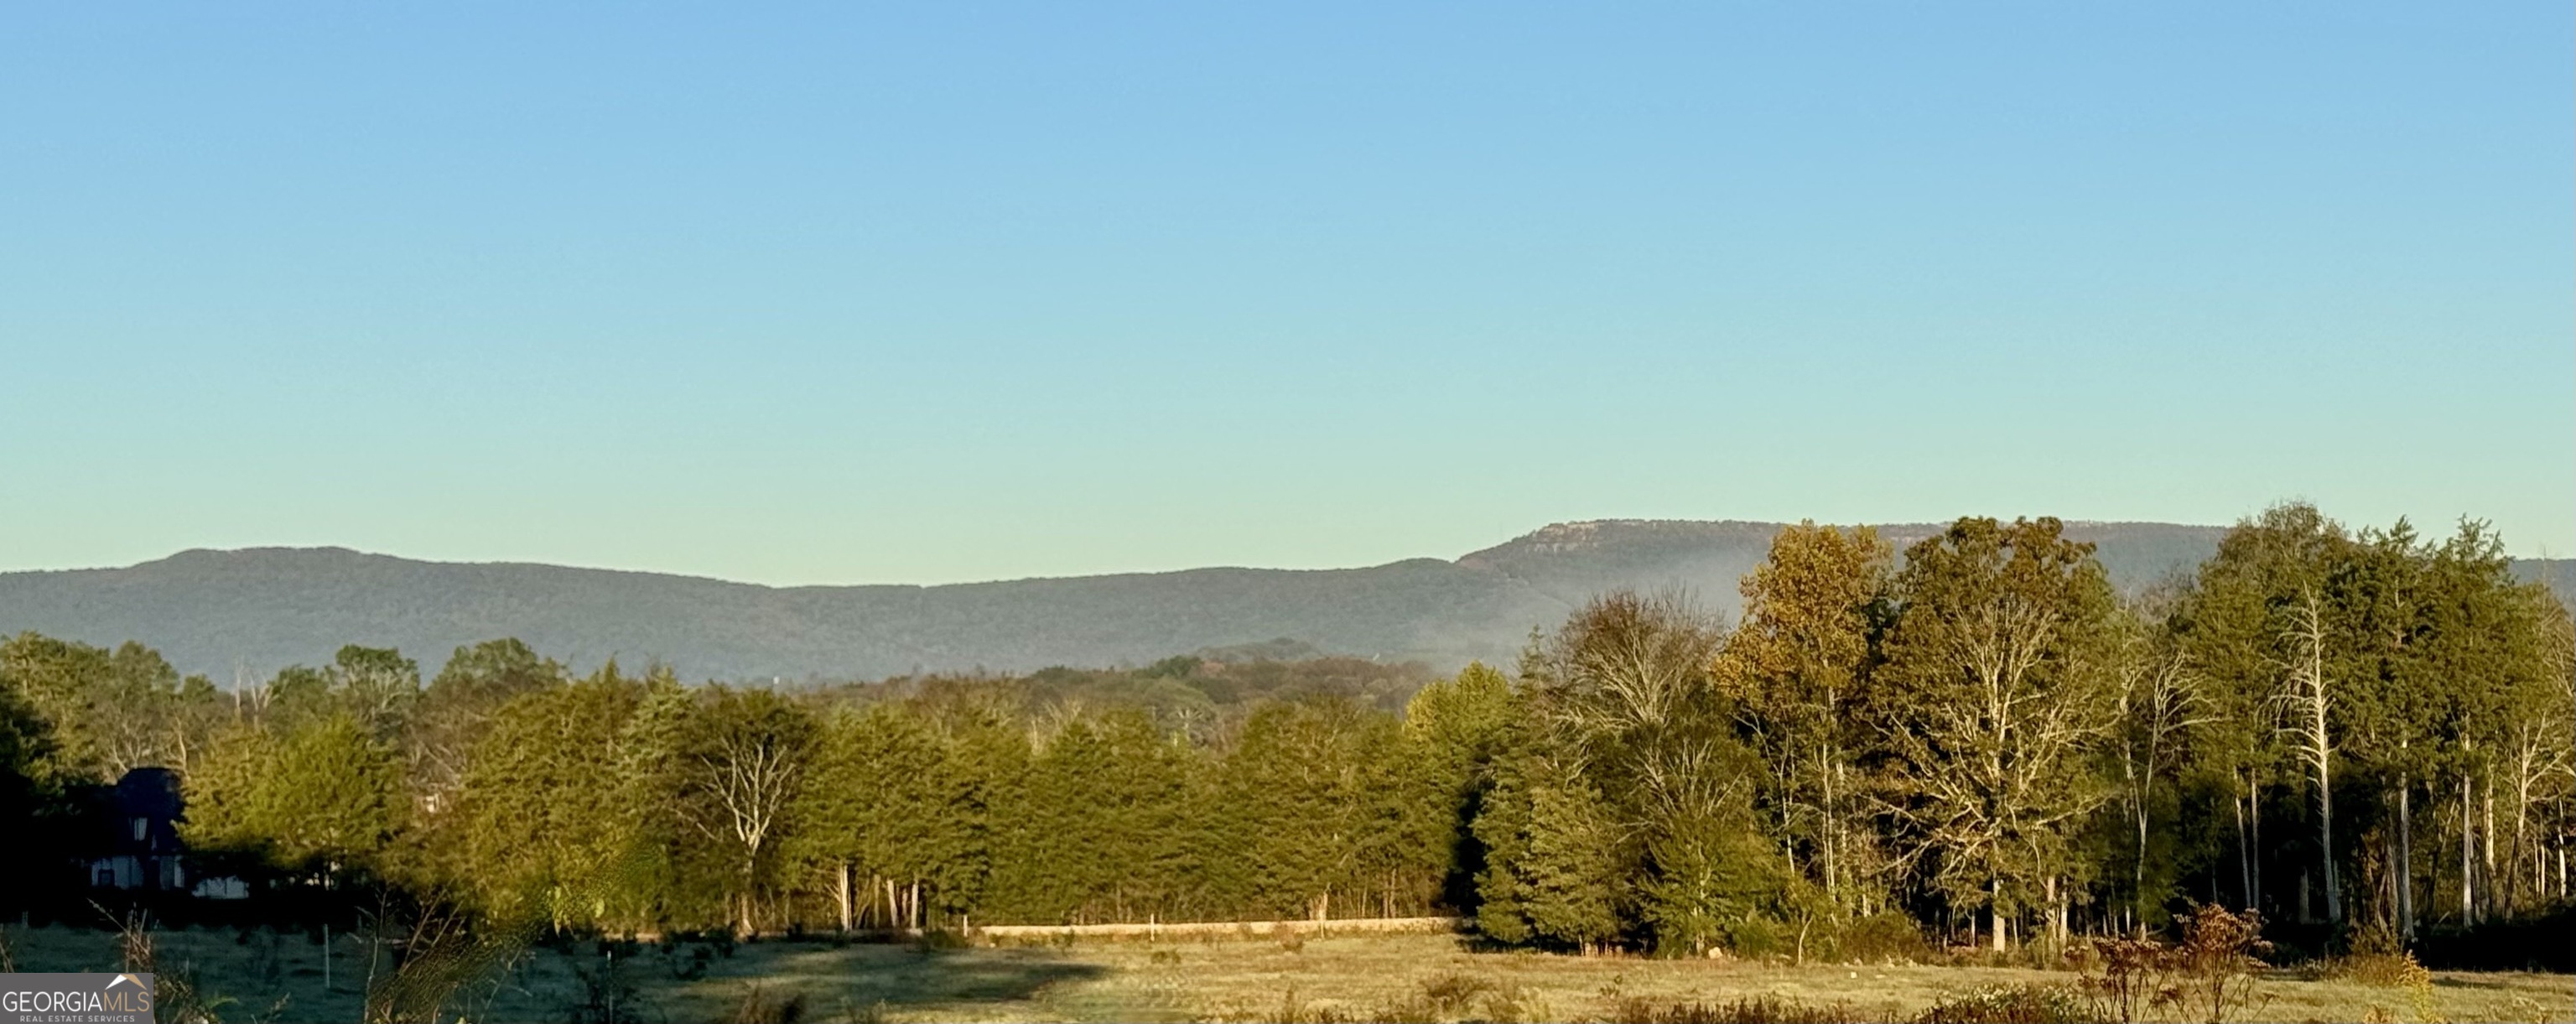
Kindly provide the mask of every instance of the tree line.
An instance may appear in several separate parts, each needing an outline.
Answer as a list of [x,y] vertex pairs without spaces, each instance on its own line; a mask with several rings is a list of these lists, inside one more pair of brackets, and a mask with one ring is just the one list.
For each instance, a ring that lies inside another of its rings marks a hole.
[[143,764],[173,767],[185,781],[188,843],[208,861],[282,891],[397,886],[501,918],[569,931],[798,930],[1461,914],[1492,942],[1552,948],[1839,956],[1930,940],[1995,948],[2161,930],[2196,904],[2256,909],[2281,933],[2319,944],[2395,943],[2564,911],[2576,822],[2576,630],[2553,595],[2513,578],[2499,538],[2475,521],[2436,541],[2407,526],[2352,531],[2299,503],[2240,522],[2209,561],[2139,593],[2119,594],[2055,519],[1964,519],[1900,552],[1866,528],[1786,527],[1742,587],[1741,621],[1723,624],[1680,594],[1607,593],[1534,640],[1511,672],[1474,664],[1448,678],[1354,659],[1170,660],[1143,668],[785,688],[684,684],[666,671],[572,673],[513,639],[459,649],[428,683],[400,653],[352,646],[327,665],[228,690],[177,673],[139,644],[109,651],[27,633],[0,645],[0,811],[34,823],[76,814],[73,793]]

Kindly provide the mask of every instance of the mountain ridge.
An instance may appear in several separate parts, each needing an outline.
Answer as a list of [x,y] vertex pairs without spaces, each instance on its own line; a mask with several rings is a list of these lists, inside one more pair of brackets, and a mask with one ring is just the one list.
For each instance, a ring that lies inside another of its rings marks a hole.
[[[1763,558],[1778,522],[1614,519],[1555,523],[1453,559],[1418,557],[1364,567],[1317,569],[1226,567],[936,584],[763,585],[704,576],[523,562],[437,562],[335,547],[191,548],[132,566],[0,573],[0,634],[31,630],[101,645],[135,639],[161,650],[178,668],[226,681],[263,678],[285,664],[325,662],[342,643],[398,647],[432,671],[453,647],[510,635],[583,670],[609,658],[666,663],[685,678],[871,678],[925,671],[1024,671],[1051,665],[1141,664],[1170,654],[1291,638],[1331,652],[1450,666],[1474,659],[1509,661],[1534,627],[1550,626],[1589,594],[1616,587],[1686,587],[1715,610],[1735,612],[1737,580]],[[2168,523],[2068,521],[2069,536],[2092,542],[2115,583],[2132,589],[2206,558],[2227,528]],[[2576,581],[2576,560],[2516,560],[2519,575],[2545,580],[2566,599]],[[1943,529],[1939,523],[1880,525],[1879,531],[1900,546]]]

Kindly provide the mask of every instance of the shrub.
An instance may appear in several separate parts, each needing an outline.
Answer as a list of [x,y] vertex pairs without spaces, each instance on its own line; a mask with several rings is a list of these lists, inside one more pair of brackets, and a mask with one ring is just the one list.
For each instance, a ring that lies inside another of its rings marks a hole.
[[805,995],[794,991],[779,997],[769,996],[759,984],[755,983],[747,988],[742,999],[736,1006],[729,1019],[729,1024],[800,1024],[805,1019],[807,1008]]
[[2090,1000],[2093,1014],[2104,1019],[2125,1022],[2139,1020],[2143,1010],[2179,1010],[2186,1017],[2219,1022],[2256,1005],[2251,984],[2270,945],[2260,938],[2261,920],[2255,912],[2232,913],[2218,906],[2196,905],[2181,920],[2184,938],[2178,946],[2147,939],[2097,939],[2075,948],[2067,957],[2083,974],[2078,990]]
[[2170,969],[2180,993],[2174,1004],[2214,1024],[2257,1005],[2252,988],[2253,974],[2264,966],[2261,958],[2272,946],[2261,938],[2261,917],[2252,910],[2234,914],[2216,905],[2195,905],[2183,919],[2183,939],[2170,953]]
[[1450,971],[1422,982],[1422,998],[1440,1014],[1452,1016],[1464,1015],[1478,996],[1494,989],[1493,984],[1487,980]]
[[1938,1001],[1915,1018],[1916,1024],[2102,1024],[2106,1019],[2097,1013],[2080,990],[2066,985],[2033,985],[1988,988]]
[[2096,1015],[2126,1024],[2140,1019],[2141,1011],[2170,1005],[2181,998],[2180,990],[2169,985],[2174,962],[2173,951],[2163,943],[2148,939],[2097,939],[2074,948],[2068,957],[2084,975],[2078,985],[2093,1001]]
[[1750,959],[1759,959],[1787,954],[1794,948],[1795,932],[1776,920],[1766,916],[1748,916],[1727,926],[1728,948],[1737,955]]
[[1481,1018],[1491,1024],[1522,1024],[1522,1022],[1551,1020],[1557,1017],[1547,1002],[1534,991],[1516,984],[1504,984],[1485,994]]
[[1757,996],[1716,1004],[1677,1001],[1659,1002],[1641,997],[1625,998],[1615,1003],[1609,1019],[1622,1024],[1836,1024],[1867,1019],[1845,1003],[1815,1005],[1792,999],[1769,996]]
[[2428,988],[2432,982],[2430,971],[2419,963],[2410,952],[2390,952],[2355,953],[2329,961],[2321,974],[2330,979],[2379,988]]
[[692,981],[705,976],[716,954],[712,945],[697,942],[675,941],[663,945],[662,950],[670,976],[673,980]]
[[968,940],[958,932],[945,929],[926,929],[919,932],[912,940],[913,951],[919,955],[927,955],[936,952],[965,948],[969,945]]
[[2328,978],[2372,987],[2402,989],[2411,993],[2420,1018],[2428,1019],[2432,993],[2432,975],[2384,926],[2363,930],[2355,937],[2352,953],[2327,961],[2320,974]]
[[1909,962],[1928,958],[1929,949],[1919,925],[1904,913],[1888,911],[1857,918],[1842,926],[1834,937],[1834,956],[1840,960],[1873,963]]

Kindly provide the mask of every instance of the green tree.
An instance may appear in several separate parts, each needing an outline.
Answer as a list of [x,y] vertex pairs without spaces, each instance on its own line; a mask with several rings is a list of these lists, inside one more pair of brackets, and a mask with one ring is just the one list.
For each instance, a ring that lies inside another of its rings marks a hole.
[[[2576,787],[2576,624],[2554,596],[2537,586],[2518,588],[2525,611],[2519,621],[2529,637],[2528,674],[2517,671],[2497,696],[2498,712],[2504,724],[2498,739],[2498,781],[2506,791],[2510,816],[2501,827],[2507,831],[2505,869],[2497,878],[2501,898],[2511,912],[2532,913],[2546,906],[2551,897],[2566,898],[2562,874],[2552,878],[2552,824],[2565,822]],[[2567,833],[2562,823],[2555,838],[2562,844]]]
[[[895,879],[915,880],[926,873],[918,857],[931,846],[930,837],[942,826],[940,801],[934,794],[944,790],[945,751],[925,719],[887,702],[859,711],[845,711],[824,723],[807,783],[800,789],[797,816],[803,826],[789,838],[793,859],[828,878],[843,931],[860,926]],[[892,924],[897,900],[887,897],[884,923]]]
[[777,882],[778,850],[794,825],[790,812],[803,783],[814,738],[814,721],[804,710],[768,690],[732,688],[716,684],[700,692],[674,765],[678,781],[673,808],[682,822],[713,846],[726,867],[729,901],[742,934],[756,934],[760,922],[759,903]]
[[1364,897],[1370,888],[1367,865],[1372,845],[1385,838],[1372,830],[1385,819],[1385,803],[1392,792],[1392,753],[1399,747],[1400,733],[1394,720],[1339,697],[1264,705],[1253,712],[1217,774],[1215,848],[1207,855],[1226,875],[1227,895],[1242,901],[1242,910],[1259,914],[1295,913],[1318,921],[1330,918],[1333,896]]
[[281,669],[268,681],[252,692],[246,710],[259,721],[281,729],[288,729],[328,715],[340,706],[335,697],[332,677],[327,671],[302,665],[291,665]]
[[421,693],[418,664],[391,648],[369,648],[353,644],[343,646],[336,654],[328,675],[333,697],[341,708],[379,739],[391,739],[401,734]]
[[[2369,667],[2378,668],[2366,727],[2405,738],[2391,758],[2384,742],[2371,742],[2364,763],[2408,782],[2448,773],[2455,798],[2446,819],[2459,827],[2460,914],[2467,923],[2528,909],[2531,843],[2525,797],[2552,771],[2569,708],[2556,697],[2564,690],[2554,634],[2565,613],[2545,590],[2516,582],[2500,539],[2483,523],[2467,520],[2442,544],[2375,553],[2383,563],[2406,557],[2404,574],[2382,569],[2378,576],[2397,576],[2408,588],[2402,599],[2373,603],[2372,625],[2406,612],[2403,630],[2391,622],[2370,631]],[[2417,887],[2410,842],[2399,842],[2391,852],[2399,879],[2397,916],[2408,925],[2414,920],[2411,894]],[[2405,820],[2412,786],[2397,791],[2400,818]],[[2411,839],[2414,828],[2401,825],[2397,839]]]
[[267,803],[269,783],[278,775],[280,752],[277,737],[254,721],[240,719],[214,734],[197,768],[184,779],[188,818],[179,825],[182,838],[193,849],[261,854],[262,861],[274,835],[274,813]]
[[2316,813],[2309,823],[2318,842],[2311,856],[2333,920],[2340,918],[2340,886],[2332,851],[2332,778],[2344,697],[2328,664],[2326,595],[2339,566],[2350,559],[2354,542],[2342,527],[2306,503],[2286,503],[2268,509],[2228,531],[2214,556],[2201,565],[2170,621],[2183,657],[2205,681],[2214,720],[2198,739],[2200,773],[2217,781],[2229,804],[2237,881],[2243,905],[2259,909],[2268,905],[2263,870],[2271,844],[2263,839],[2266,790],[2305,777]]
[[1962,518],[1944,532],[1911,547],[1894,583],[1899,607],[1877,693],[1891,783],[1882,806],[1899,827],[1908,860],[1954,906],[1987,909],[1995,948],[2006,946],[2006,928],[2023,908],[2044,908],[2061,938],[2075,870],[2069,842],[2107,794],[2086,760],[2109,723],[2110,660],[2105,649],[2114,598],[2088,545],[2065,540],[2057,519],[2019,520],[2008,526],[1986,518]]
[[112,650],[27,632],[0,643],[0,677],[16,688],[33,711],[54,725],[58,763],[75,778],[109,783],[135,768],[150,765],[184,766],[190,743],[204,739],[206,716],[191,712],[212,705],[214,689],[203,677],[182,678],[157,651],[130,640]]
[[1401,758],[1416,793],[1407,797],[1404,844],[1424,866],[1440,875],[1440,899],[1448,906],[1474,914],[1476,877],[1486,869],[1487,852],[1472,827],[1495,783],[1494,761],[1508,750],[1513,722],[1521,712],[1511,681],[1500,671],[1473,662],[1454,677],[1425,685],[1406,705],[1404,719],[1407,753]]
[[501,639],[456,649],[446,664],[421,694],[404,734],[404,746],[414,785],[429,812],[438,814],[452,801],[466,774],[470,750],[491,725],[494,715],[514,698],[564,684],[567,674],[561,664],[539,656],[519,639]]
[[267,828],[279,851],[292,861],[322,864],[327,873],[345,864],[384,868],[383,856],[392,845],[407,816],[408,807],[395,750],[371,734],[355,716],[336,715],[294,731],[279,748],[275,777],[263,785],[263,806],[272,817]]
[[2121,803],[2127,882],[2126,910],[2138,935],[2163,924],[2165,907],[2177,890],[2177,829],[2171,827],[2181,813],[2180,780],[2205,729],[2220,720],[2201,676],[2193,667],[2167,622],[2172,594],[2164,591],[2120,612],[2113,620],[2116,709],[2108,735]]
[[1623,912],[1631,869],[1623,862],[1618,824],[1605,813],[1607,800],[1564,753],[1524,750],[1497,762],[1496,785],[1473,829],[1490,854],[1478,881],[1477,929],[1497,941],[1593,951],[1621,940],[1626,932]]
[[993,910],[1016,919],[1075,923],[1169,917],[1179,910],[1191,848],[1187,816],[1192,807],[1193,752],[1162,734],[1142,708],[1125,708],[1065,723],[1030,762],[1020,802],[995,867]]
[[452,818],[453,875],[471,887],[483,908],[505,918],[539,917],[558,930],[614,922],[638,924],[651,900],[639,876],[638,817],[612,801],[623,794],[614,769],[631,756],[622,749],[645,692],[642,682],[618,676],[613,664],[595,676],[566,686],[531,689],[497,708],[467,753]]
[[192,845],[260,853],[274,867],[318,876],[327,883],[356,868],[380,874],[402,868],[391,856],[409,810],[394,749],[374,737],[350,714],[336,713],[304,723],[282,737],[247,723],[223,733],[192,785],[190,813],[184,835]]
[[1007,901],[1013,894],[993,892],[998,860],[1009,856],[1012,817],[1024,805],[1020,794],[1030,758],[1027,740],[989,693],[971,692],[902,703],[880,703],[829,718],[817,741],[812,772],[797,802],[798,829],[789,842],[790,858],[829,887],[844,928],[872,922],[888,926],[925,927],[939,914],[970,919],[996,897]]
[[1616,591],[1597,598],[1575,613],[1542,649],[1534,703],[1554,742],[1604,798],[1630,885],[1639,933],[1660,952],[1696,954],[1725,940],[1721,924],[1776,910],[1777,857],[1773,849],[1737,841],[1760,830],[1751,806],[1763,772],[1756,757],[1736,734],[1738,710],[1709,675],[1726,633],[1678,592],[1649,596]]
[[58,876],[64,857],[57,838],[64,830],[46,827],[61,811],[61,786],[64,775],[52,726],[9,678],[0,675],[0,822],[6,822],[14,839],[0,846],[0,872],[21,881],[0,898],[0,905],[15,904],[38,893],[49,876]]
[[[1615,939],[1641,943],[1667,954],[1696,953],[1728,941],[1733,928],[1781,911],[1782,872],[1777,851],[1763,836],[1751,804],[1763,770],[1736,732],[1738,708],[1709,675],[1726,634],[1682,595],[1617,592],[1595,598],[1532,648],[1521,671],[1528,696],[1518,755],[1511,763],[1474,832],[1490,851],[1478,892],[1498,938],[1520,934],[1548,944],[1590,947]],[[1616,928],[1598,929],[1604,906]]]
[[1769,812],[1769,830],[1808,882],[1822,888],[1830,905],[1866,912],[1868,896],[1862,885],[1882,860],[1858,795],[1862,775],[1852,719],[1872,667],[1875,635],[1886,615],[1893,550],[1866,526],[1847,531],[1805,522],[1777,533],[1764,563],[1743,579],[1744,621],[1727,639],[1714,664],[1718,685],[1734,700],[1749,737],[1768,769],[1762,802]]

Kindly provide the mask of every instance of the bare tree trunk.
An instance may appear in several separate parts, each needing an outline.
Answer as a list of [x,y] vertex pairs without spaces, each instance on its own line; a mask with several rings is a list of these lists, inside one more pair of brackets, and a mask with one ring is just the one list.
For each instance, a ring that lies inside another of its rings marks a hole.
[[[2317,761],[2316,783],[2319,815],[2318,833],[2326,918],[2329,923],[2340,923],[2343,918],[2337,866],[2333,850],[2333,814],[2329,771],[2325,757],[2320,756]],[[2315,729],[2320,736],[2324,733],[2324,715],[2321,701],[2315,719]]]
[[2295,740],[2300,754],[2314,772],[2319,812],[2318,832],[2327,918],[2331,924],[2343,921],[2337,865],[2333,854],[2331,780],[2332,745],[2328,722],[2329,692],[2322,665],[2323,631],[2321,610],[2317,596],[2310,590],[2293,626],[2293,637],[2303,648],[2292,672],[2294,688],[2293,702],[2298,706],[2299,724]]
[[1820,776],[1823,792],[1822,825],[1821,829],[1823,872],[1828,901],[1838,903],[1839,894],[1837,849],[1839,837],[1839,812],[1836,804],[1834,782],[1839,762],[1829,744],[1820,749]]
[[1999,954],[2006,951],[2005,928],[2000,896],[2000,880],[1990,880],[1989,924],[1992,935],[1992,951]]
[[2464,769],[2460,777],[2460,868],[2461,876],[2460,909],[2463,925],[2476,924],[2474,869],[2474,832],[2471,817],[2473,809],[2469,778]]
[[838,864],[836,887],[836,900],[839,912],[839,927],[841,932],[846,934],[854,929],[854,923],[852,892],[852,866],[845,860]]
[[2486,771],[2481,829],[2482,843],[2482,871],[2488,883],[2485,887],[2487,898],[2486,909],[2490,916],[2501,909],[2498,899],[2500,893],[2495,881],[2496,851],[2494,817],[2495,806],[2493,771],[2491,765]]
[[[2237,850],[2239,857],[2241,893],[2244,899],[2244,907],[2250,909],[2258,906],[2252,876],[2252,862],[2245,804],[2248,798],[2231,795],[2231,808],[2236,816]],[[2143,933],[2143,923],[2139,926]]]
[[2396,899],[2400,934],[2408,943],[2413,940],[2415,932],[2412,898],[2410,786],[2405,775],[2400,773],[2398,796],[2398,825],[2396,865],[2397,884]]
[[2263,864],[2259,854],[2262,848],[2261,833],[2261,780],[2249,770],[2249,791],[2247,797],[2247,813],[2251,828],[2251,850],[2250,859],[2251,897],[2249,907],[2259,912],[2263,906]]
[[[2517,746],[2514,776],[2514,799],[2511,847],[2516,868],[2516,880],[2509,898],[2516,905],[2535,895],[2545,899],[2548,891],[2545,854],[2535,857],[2536,850],[2529,837],[2529,812],[2538,775],[2538,749],[2527,733]],[[2520,879],[2524,866],[2529,868],[2528,882]]]
[[2148,855],[2149,825],[2148,807],[2151,794],[2152,774],[2141,782],[2138,812],[2135,817],[2136,858],[2133,867],[2133,905],[2140,924],[2142,938],[2147,896],[2144,887],[2144,866]]
[[2057,876],[2051,876],[2048,880],[2049,899],[2052,910],[2052,928],[2051,939],[2056,949],[2063,950],[2069,937],[2067,889],[2072,887],[2061,887]]
[[[2340,923],[2343,918],[2337,865],[2333,853],[2333,820],[2329,773],[2321,758],[2317,782],[2320,813],[2319,834],[2327,920],[2331,923]],[[2324,716],[2321,707],[2317,716],[2317,728],[2321,735],[2324,730]]]

